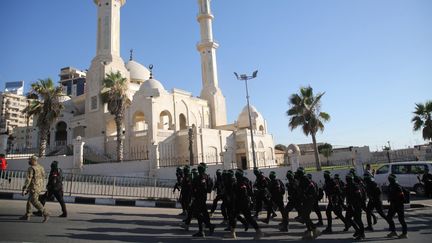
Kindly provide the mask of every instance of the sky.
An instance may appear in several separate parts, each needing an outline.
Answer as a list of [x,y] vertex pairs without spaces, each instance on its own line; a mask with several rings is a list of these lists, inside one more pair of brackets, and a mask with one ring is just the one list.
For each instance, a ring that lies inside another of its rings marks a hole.
[[[289,119],[286,115],[289,96],[304,86],[312,86],[315,92],[325,92],[322,101],[322,110],[330,114],[331,120],[325,124],[325,131],[317,135],[318,142],[326,142],[336,146],[370,146],[371,151],[381,150],[389,140],[392,148],[403,148],[424,142],[420,132],[413,132],[411,120],[416,103],[423,103],[432,98],[432,0],[364,0],[360,1],[326,0],[212,0],[211,7],[214,15],[213,34],[220,46],[217,50],[219,84],[226,99],[229,123],[235,121],[246,103],[245,84],[235,79],[233,72],[250,74],[258,69],[258,78],[249,81],[250,101],[267,120],[268,130],[274,135],[275,144],[296,144],[311,143],[311,138],[304,135],[300,129],[291,131],[288,126]],[[3,2],[0,11],[0,89],[3,90],[5,81],[25,80],[27,92],[31,83],[41,78],[51,78],[57,81],[61,67],[72,66],[82,70],[88,69],[91,61],[96,52],[96,31],[97,9],[92,0],[47,0],[41,1],[15,0]],[[126,62],[129,58],[129,49],[134,48],[134,60],[146,65],[154,64],[154,76],[169,90],[177,88],[189,91],[198,96],[201,89],[201,77],[200,56],[195,47],[199,39],[198,0],[128,0],[121,11],[121,55]]]

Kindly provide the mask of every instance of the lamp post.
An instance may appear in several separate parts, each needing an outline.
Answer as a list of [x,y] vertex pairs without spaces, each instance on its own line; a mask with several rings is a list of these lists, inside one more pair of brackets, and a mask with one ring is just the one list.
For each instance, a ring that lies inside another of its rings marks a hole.
[[192,166],[194,165],[194,161],[193,146],[193,129],[191,126],[188,130],[189,149],[189,165]]
[[253,72],[252,76],[249,76],[245,74],[238,75],[235,71],[234,73],[237,79],[240,80],[245,81],[246,93],[247,104],[248,110],[249,126],[251,134],[252,149],[252,153],[253,161],[254,168],[257,168],[256,162],[256,158],[255,151],[253,134],[252,123],[250,109],[249,101],[248,86],[247,81],[249,80],[257,77],[257,73],[258,71],[257,70]]

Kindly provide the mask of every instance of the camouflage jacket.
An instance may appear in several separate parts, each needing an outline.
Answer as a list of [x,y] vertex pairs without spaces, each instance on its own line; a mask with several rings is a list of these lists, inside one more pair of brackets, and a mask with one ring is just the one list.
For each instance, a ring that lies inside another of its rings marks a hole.
[[43,167],[38,164],[35,165],[28,168],[27,175],[25,183],[23,187],[23,191],[26,191],[41,192],[44,188],[45,172]]

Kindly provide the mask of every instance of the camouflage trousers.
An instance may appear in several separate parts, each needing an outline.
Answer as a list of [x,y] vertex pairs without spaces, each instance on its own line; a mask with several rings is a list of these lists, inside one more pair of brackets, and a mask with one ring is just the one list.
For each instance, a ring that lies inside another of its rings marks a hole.
[[32,214],[31,209],[32,211],[32,205],[39,211],[43,213],[43,215],[44,215],[48,214],[41,202],[39,200],[39,196],[40,192],[31,190],[29,193],[26,208],[26,214],[27,216],[31,216]]

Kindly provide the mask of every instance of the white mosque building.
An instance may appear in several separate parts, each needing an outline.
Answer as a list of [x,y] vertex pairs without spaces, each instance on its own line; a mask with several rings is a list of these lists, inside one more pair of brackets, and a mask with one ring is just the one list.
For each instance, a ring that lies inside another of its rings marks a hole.
[[[120,10],[127,0],[93,0],[98,9],[97,24],[97,50],[86,75],[86,86],[84,94],[67,97],[64,101],[65,107],[60,118],[52,127],[50,135],[50,146],[52,151],[61,146],[71,146],[79,135],[85,143],[85,155],[87,159],[96,161],[105,158],[115,158],[116,144],[116,129],[114,119],[101,99],[102,81],[108,73],[118,71],[129,80],[129,97],[132,102],[126,111],[123,127],[125,160],[143,160],[149,163],[151,169],[204,162],[210,164],[222,164],[227,168],[241,168],[248,169],[253,167],[252,145],[247,105],[240,113],[236,121],[228,124],[225,98],[219,86],[216,57],[216,50],[219,45],[213,40],[212,25],[213,17],[210,7],[210,0],[198,0],[199,12],[197,19],[200,25],[201,41],[196,45],[201,57],[202,87],[200,97],[195,97],[189,92],[180,89],[166,90],[162,82],[155,79],[149,69],[132,59],[125,63],[120,55]],[[273,137],[268,132],[266,121],[256,108],[250,105],[257,166],[275,166],[275,158]]]

